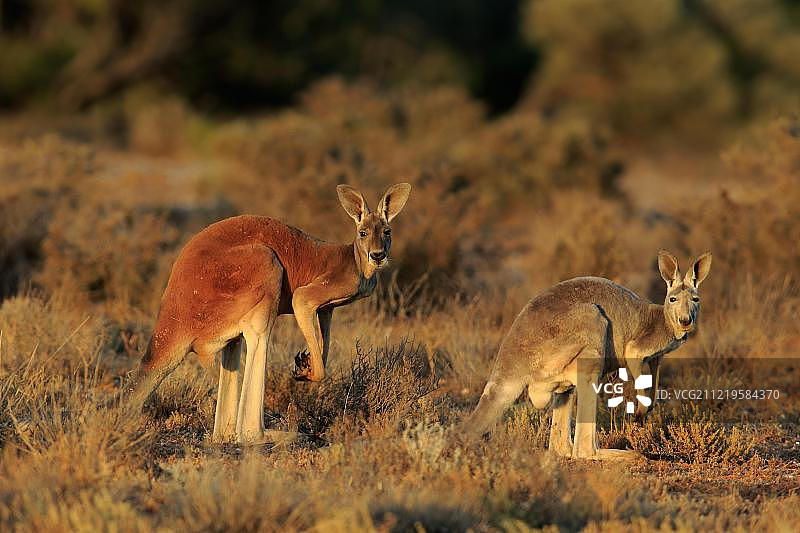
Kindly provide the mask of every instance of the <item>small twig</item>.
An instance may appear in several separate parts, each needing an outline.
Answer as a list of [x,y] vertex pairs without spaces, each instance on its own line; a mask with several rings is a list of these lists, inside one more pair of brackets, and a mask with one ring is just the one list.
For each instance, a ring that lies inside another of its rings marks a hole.
[[25,365],[25,369],[22,376],[23,379],[27,378],[29,372],[31,367],[32,367],[32,363],[38,350],[39,342],[37,341],[31,353],[31,355],[28,361]]
[[34,446],[28,437],[21,428],[21,425],[11,409],[9,408],[7,411],[10,418],[11,418],[12,424],[16,433],[27,447],[30,454],[34,451]]
[[51,356],[47,359],[48,361],[56,356],[61,350],[71,339],[85,324],[89,320],[90,316],[87,316],[70,334],[54,352]]
[[129,357],[137,357],[139,354],[137,347],[138,344],[137,333],[124,332],[120,332],[120,337],[122,341],[123,348]]
[[346,416],[346,413],[349,400],[350,393],[354,382],[355,381],[351,379],[349,385],[348,384],[348,389],[344,403],[343,416]]
[[[53,360],[56,356],[71,339],[83,326],[89,320],[90,316],[87,316],[67,337],[55,351],[43,361],[46,364]],[[33,358],[32,356],[31,362]],[[38,342],[37,345],[38,348]]]

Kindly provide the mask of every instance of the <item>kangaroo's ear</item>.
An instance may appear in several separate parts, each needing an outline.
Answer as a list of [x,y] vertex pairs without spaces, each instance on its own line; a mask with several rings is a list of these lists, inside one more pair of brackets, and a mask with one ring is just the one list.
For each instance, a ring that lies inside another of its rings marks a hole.
[[700,284],[707,276],[710,270],[712,259],[712,255],[710,252],[706,252],[699,256],[692,266],[687,272],[684,279],[685,284],[697,288]]
[[679,278],[679,271],[677,259],[669,252],[665,250],[660,250],[658,254],[658,265],[660,273],[667,285],[671,287]]
[[389,222],[402,210],[411,192],[411,185],[407,183],[399,183],[389,187],[379,202],[377,209],[378,214],[386,221]]
[[370,211],[361,193],[351,186],[341,184],[337,186],[337,192],[340,202],[345,210],[354,220],[356,224],[360,223],[363,219]]

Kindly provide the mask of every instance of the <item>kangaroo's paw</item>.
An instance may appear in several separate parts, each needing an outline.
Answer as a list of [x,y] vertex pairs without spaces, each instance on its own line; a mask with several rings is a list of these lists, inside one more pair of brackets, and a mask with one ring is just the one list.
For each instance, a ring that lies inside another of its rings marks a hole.
[[301,350],[295,356],[295,367],[291,374],[293,378],[298,381],[309,381],[311,372],[310,355],[308,350]]
[[237,444],[241,446],[259,446],[271,442],[271,440],[267,437],[266,432],[249,432],[240,434],[237,439]]
[[607,449],[598,449],[596,455],[591,458],[593,459],[607,461],[635,461],[644,459],[644,456],[633,450]]
[[265,430],[264,435],[265,441],[277,446],[283,446],[304,441],[305,437],[301,433],[293,431],[269,430]]
[[549,452],[558,456],[568,458],[572,456],[572,445],[571,442],[568,446],[564,445],[559,445],[555,444],[547,448]]

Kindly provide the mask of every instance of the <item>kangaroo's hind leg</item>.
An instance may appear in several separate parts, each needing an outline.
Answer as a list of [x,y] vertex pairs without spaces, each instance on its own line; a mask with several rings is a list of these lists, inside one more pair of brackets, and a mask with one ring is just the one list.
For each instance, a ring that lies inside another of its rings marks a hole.
[[220,372],[212,442],[229,442],[236,439],[236,425],[240,390],[239,383],[239,376],[241,368],[241,359],[243,343],[243,338],[240,336],[227,344],[220,352]]
[[573,307],[571,318],[574,323],[583,325],[580,335],[581,346],[577,356],[570,367],[571,381],[575,386],[575,393],[577,397],[577,413],[572,458],[597,458],[598,447],[596,428],[598,399],[596,388],[606,366],[610,339],[610,323],[602,311],[594,304],[584,304]]
[[548,449],[561,456],[568,457],[572,455],[573,447],[573,442],[571,432],[571,428],[574,411],[574,387],[562,393],[554,392],[553,397],[553,405],[552,422]]
[[263,405],[266,370],[267,346],[269,339],[269,333],[274,322],[274,317],[271,317],[263,329],[252,328],[245,331],[246,359],[244,375],[237,415],[236,432],[239,442],[246,444],[258,444],[264,441]]
[[[629,460],[641,457],[638,453],[632,450],[600,449],[597,441],[596,428],[598,396],[593,385],[597,387],[601,372],[587,361],[587,368],[578,371],[576,389],[578,408],[572,456],[574,458],[612,460]],[[590,357],[596,357],[600,352],[589,352]]]
[[246,359],[241,394],[238,407],[236,430],[239,443],[257,444],[265,441],[263,413],[264,392],[266,373],[267,348],[272,330],[279,310],[282,281],[284,271],[276,255],[271,250],[265,254],[263,297],[243,318],[240,323],[244,338],[246,350]]
[[[596,434],[597,404],[597,395],[592,386],[597,384],[601,373],[594,368],[578,371],[576,390],[578,407],[572,456],[576,458],[596,458],[598,449]],[[599,356],[599,352],[593,352],[592,356]]]

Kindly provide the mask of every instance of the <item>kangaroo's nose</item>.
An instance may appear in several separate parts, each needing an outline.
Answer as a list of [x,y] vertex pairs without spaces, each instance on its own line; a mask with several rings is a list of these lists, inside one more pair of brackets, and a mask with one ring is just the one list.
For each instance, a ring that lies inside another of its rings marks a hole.
[[679,321],[681,326],[687,327],[691,325],[692,321],[691,317],[683,317],[679,319]]
[[379,251],[377,252],[372,252],[371,251],[370,256],[374,261],[379,262],[383,261],[386,257],[386,253],[383,251]]

